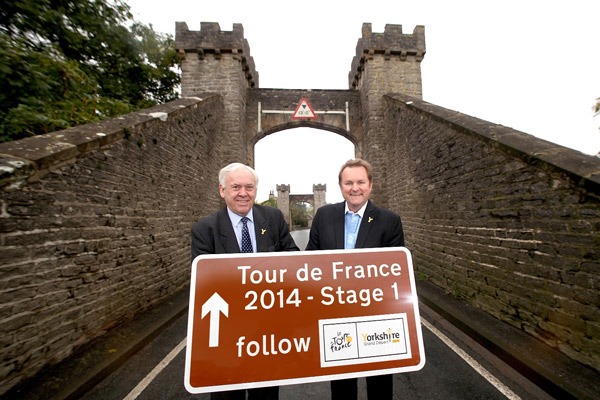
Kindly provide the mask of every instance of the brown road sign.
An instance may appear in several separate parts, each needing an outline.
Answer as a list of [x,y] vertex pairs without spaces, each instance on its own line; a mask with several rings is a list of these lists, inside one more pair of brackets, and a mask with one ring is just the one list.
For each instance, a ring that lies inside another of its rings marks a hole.
[[425,365],[425,359],[411,254],[405,247],[394,248],[239,254],[201,255],[192,262],[192,270],[185,372],[185,386],[190,393],[203,393],[257,387],[304,383],[373,375],[417,371]]

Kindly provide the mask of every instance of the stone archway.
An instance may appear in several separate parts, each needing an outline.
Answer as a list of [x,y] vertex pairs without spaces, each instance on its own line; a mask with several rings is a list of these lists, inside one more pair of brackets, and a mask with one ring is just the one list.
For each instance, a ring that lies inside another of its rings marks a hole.
[[308,227],[312,226],[312,219],[318,208],[326,204],[326,184],[313,184],[313,194],[290,194],[290,184],[282,184],[276,186],[277,194],[277,206],[282,212],[286,221],[291,228],[293,228],[291,212],[291,205],[302,202],[311,204],[313,209],[309,217]]
[[[218,23],[202,22],[200,31],[190,31],[186,23],[176,22],[176,48],[182,60],[182,96],[202,97],[205,93],[218,93],[222,98],[224,109],[218,134],[219,143],[214,150],[214,159],[224,164],[240,160],[254,166],[254,146],[262,138],[275,132],[290,128],[309,127],[330,131],[349,139],[355,146],[355,155],[369,160],[374,168],[374,200],[383,206],[388,204],[386,187],[388,178],[387,169],[391,156],[386,150],[390,136],[385,127],[384,96],[389,93],[401,93],[420,99],[422,95],[420,64],[425,54],[424,26],[416,26],[412,34],[403,34],[401,25],[386,25],[383,33],[374,33],[369,22],[362,25],[362,36],[358,41],[348,77],[349,90],[263,89],[259,87],[259,77],[241,24],[233,24],[233,31],[222,31]],[[294,121],[291,115],[303,98],[308,100],[316,112],[315,118]]]
[[[246,110],[245,136],[249,138],[248,147],[248,153],[252,153],[254,145],[260,140],[272,134],[283,130],[302,127],[313,128],[332,132],[345,138],[354,144],[357,156],[362,156],[362,144],[364,140],[362,124],[362,115],[360,107],[360,97],[358,91],[340,90],[313,90],[309,92],[303,90],[281,89],[253,89],[248,91]],[[307,99],[316,113],[316,119],[292,120],[292,114],[302,99]]]

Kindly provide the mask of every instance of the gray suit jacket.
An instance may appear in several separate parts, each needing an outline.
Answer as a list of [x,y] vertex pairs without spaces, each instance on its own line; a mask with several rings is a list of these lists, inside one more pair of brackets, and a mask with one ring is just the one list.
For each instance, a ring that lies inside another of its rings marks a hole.
[[[369,200],[359,228],[355,248],[371,248],[404,246],[404,235],[400,216],[388,210],[376,206]],[[306,250],[325,250],[344,249],[345,202],[321,206],[317,211],[313,221]]]
[[[192,260],[200,254],[240,253],[239,245],[230,219],[226,207],[217,212],[202,219],[193,225],[191,232],[191,250]],[[297,251],[299,250],[289,232],[289,228],[280,210],[269,206],[253,205],[253,211],[254,223],[258,252]]]

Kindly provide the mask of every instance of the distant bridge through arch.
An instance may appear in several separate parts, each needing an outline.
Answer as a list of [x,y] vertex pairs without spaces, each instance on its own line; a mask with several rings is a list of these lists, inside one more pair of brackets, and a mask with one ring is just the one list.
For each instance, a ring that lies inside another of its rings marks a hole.
[[318,208],[326,204],[326,184],[313,184],[313,194],[290,194],[290,184],[281,184],[276,186],[277,194],[277,206],[282,212],[291,229],[294,229],[291,211],[292,211],[292,205],[299,203],[308,203],[312,206],[313,210],[309,218],[309,228],[311,225],[314,214]]

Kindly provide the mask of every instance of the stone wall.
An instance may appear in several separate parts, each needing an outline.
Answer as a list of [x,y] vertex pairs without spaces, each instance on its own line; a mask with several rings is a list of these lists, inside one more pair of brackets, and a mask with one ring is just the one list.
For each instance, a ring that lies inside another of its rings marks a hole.
[[393,172],[387,169],[390,163],[389,154],[385,151],[387,144],[387,129],[384,123],[384,95],[388,93],[402,93],[419,98],[422,96],[421,63],[425,55],[425,34],[423,26],[416,26],[411,34],[404,34],[401,25],[387,24],[383,33],[372,33],[371,24],[365,23],[362,28],[362,37],[358,40],[356,54],[353,59],[349,79],[350,87],[356,89],[360,92],[363,119],[362,123],[364,132],[363,157],[370,161],[374,168],[373,199],[384,208],[389,205],[389,193],[383,184]]
[[387,149],[390,176],[385,184],[390,206],[402,216],[405,227],[407,247],[412,250],[417,278],[427,280],[505,322],[526,332],[584,364],[600,369],[600,159],[550,143],[518,131],[436,106],[407,96],[386,96]]
[[219,138],[223,106],[220,96],[208,95],[204,99],[186,98],[97,124],[92,124],[0,145],[1,212],[0,219],[0,395],[25,378],[32,376],[45,366],[62,360],[79,347],[124,321],[189,285],[190,258],[189,241],[191,224],[219,207],[217,174],[222,162],[214,157],[223,145]]
[[216,155],[225,164],[233,162],[242,162],[254,166],[253,144],[249,144],[244,134],[248,88],[258,87],[259,76],[250,53],[250,47],[244,36],[243,25],[233,24],[233,31],[222,31],[218,23],[210,22],[201,22],[201,31],[190,31],[186,23],[176,22],[176,48],[181,59],[182,77],[182,96],[193,96],[206,92],[217,93],[222,96],[224,105],[221,135],[224,141],[230,144],[219,149]]

